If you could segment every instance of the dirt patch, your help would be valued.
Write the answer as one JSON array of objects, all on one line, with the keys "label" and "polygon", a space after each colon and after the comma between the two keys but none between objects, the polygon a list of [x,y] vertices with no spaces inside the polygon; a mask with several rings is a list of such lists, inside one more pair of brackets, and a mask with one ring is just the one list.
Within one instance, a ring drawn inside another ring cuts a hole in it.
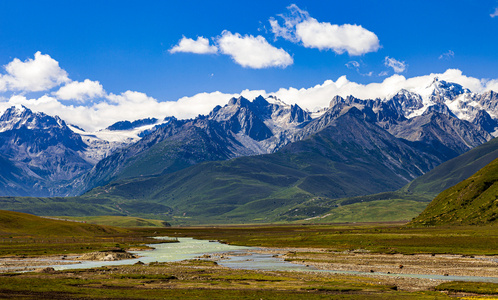
[{"label": "dirt patch", "polygon": [[133,259],[138,257],[130,253],[123,251],[100,251],[98,252],[94,252],[83,254],[82,256],[78,257],[78,260],[84,260],[105,261],[115,261],[127,259]]}]

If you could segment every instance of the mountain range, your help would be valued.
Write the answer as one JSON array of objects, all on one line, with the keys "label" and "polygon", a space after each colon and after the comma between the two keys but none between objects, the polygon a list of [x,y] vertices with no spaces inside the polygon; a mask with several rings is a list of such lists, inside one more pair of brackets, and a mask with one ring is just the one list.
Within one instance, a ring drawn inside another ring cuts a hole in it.
[{"label": "mountain range", "polygon": [[403,90],[385,99],[358,99],[351,96],[344,98],[332,95],[329,107],[311,112],[272,97],[264,98],[260,96],[251,101],[242,97],[230,99],[224,107],[217,106],[207,115],[188,120],[178,120],[172,117],[118,122],[101,131],[89,133],[63,120],[21,107],[11,107],[0,118],[0,196],[77,196],[89,191],[83,198],[88,199],[97,197],[123,201],[131,199],[160,204],[171,215],[203,214],[220,219],[235,218],[249,209],[254,216],[262,212],[283,216],[291,206],[319,197],[333,199],[396,190],[442,163],[492,139],[498,128],[498,95],[492,91],[481,94],[473,93],[457,84],[435,79],[430,86],[410,90]]}]

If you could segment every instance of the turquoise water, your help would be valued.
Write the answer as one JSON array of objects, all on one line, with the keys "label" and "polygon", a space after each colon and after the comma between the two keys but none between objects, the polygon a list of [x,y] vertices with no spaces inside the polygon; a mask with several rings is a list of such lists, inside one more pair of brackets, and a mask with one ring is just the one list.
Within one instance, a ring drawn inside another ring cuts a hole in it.
[{"label": "turquoise water", "polygon": [[93,268],[102,266],[125,265],[133,264],[139,261],[144,263],[157,262],[170,262],[196,258],[204,254],[221,253],[229,252],[233,255],[227,255],[228,259],[223,259],[218,262],[220,265],[235,269],[279,271],[318,272],[343,274],[366,275],[380,275],[385,276],[457,281],[488,282],[498,283],[498,277],[456,276],[430,275],[428,274],[390,274],[378,272],[372,273],[353,271],[325,270],[321,270],[304,265],[290,263],[283,260],[270,254],[257,253],[250,250],[258,250],[252,247],[235,246],[202,240],[196,240],[192,238],[179,238],[177,243],[167,243],[150,245],[155,250],[145,251],[136,251],[131,253],[138,254],[140,258],[127,260],[113,261],[83,261],[79,263],[53,266],[56,270],[71,269]]},{"label": "turquoise water", "polygon": [[249,247],[235,246],[203,240],[196,240],[192,238],[178,238],[179,242],[173,243],[151,244],[150,247],[154,247],[156,249],[144,251],[132,251],[130,252],[141,257],[133,259],[114,261],[82,261],[79,263],[53,266],[55,270],[73,269],[92,268],[104,266],[123,265],[128,265],[136,263],[140,261],[144,263],[157,262],[169,262],[185,260],[194,258],[204,254],[243,250],[251,249]]}]

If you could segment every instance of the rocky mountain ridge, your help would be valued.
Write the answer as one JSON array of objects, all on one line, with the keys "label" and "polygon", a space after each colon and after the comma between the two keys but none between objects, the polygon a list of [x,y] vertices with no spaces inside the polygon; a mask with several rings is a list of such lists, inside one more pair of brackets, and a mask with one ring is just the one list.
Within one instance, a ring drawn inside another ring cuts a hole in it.
[{"label": "rocky mountain ridge", "polygon": [[75,126],[68,125],[60,118],[32,112],[25,108],[11,108],[0,117],[0,135],[2,139],[1,158],[5,164],[11,166],[12,172],[4,172],[4,195],[11,195],[13,186],[24,178],[38,182],[42,173],[50,180],[63,180],[67,187],[47,188],[42,184],[39,188],[43,195],[75,195],[117,179],[172,173],[200,162],[231,159],[236,157],[274,153],[294,142],[303,141],[332,125],[335,120],[354,108],[368,121],[420,152],[433,158],[432,164],[441,163],[489,140],[498,132],[498,94],[492,91],[481,94],[473,93],[459,85],[435,78],[429,86],[409,91],[404,89],[385,99],[360,99],[350,96],[344,98],[337,96],[331,97],[329,108],[313,113],[294,105],[289,105],[272,96],[265,98],[260,96],[251,101],[242,97],[230,99],[224,107],[217,106],[208,115],[189,120],[178,120],[172,117],[160,121],[153,119],[119,122],[95,133],[89,133]]},{"label": "rocky mountain ridge", "polygon": [[88,148],[79,135],[75,133],[58,117],[52,117],[42,113],[35,113],[24,107],[20,106],[8,108],[0,118],[0,152],[4,162],[3,176],[0,177],[0,184],[5,187],[0,190],[3,194],[29,196],[27,195],[47,196],[66,193],[68,189],[67,185],[75,178],[90,170],[93,165],[85,159],[84,152]]}]

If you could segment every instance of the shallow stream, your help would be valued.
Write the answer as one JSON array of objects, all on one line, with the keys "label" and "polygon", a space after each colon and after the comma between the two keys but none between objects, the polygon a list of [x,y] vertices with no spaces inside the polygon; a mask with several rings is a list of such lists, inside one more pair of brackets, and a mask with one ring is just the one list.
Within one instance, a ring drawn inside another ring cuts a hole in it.
[{"label": "shallow stream", "polygon": [[169,262],[178,261],[195,258],[205,254],[215,254],[223,253],[224,258],[219,260],[218,264],[231,268],[251,270],[282,271],[315,272],[321,272],[343,274],[366,275],[374,275],[427,279],[457,281],[489,282],[498,283],[498,277],[458,276],[449,276],[426,274],[393,274],[377,272],[371,273],[354,271],[322,270],[309,266],[287,262],[275,255],[256,252],[259,248],[228,245],[217,242],[204,240],[198,240],[191,238],[179,238],[177,243],[165,243],[148,245],[156,249],[145,251],[132,251],[141,258],[116,261],[80,261],[73,264],[57,265],[52,265],[56,270],[73,269],[92,268],[104,266],[121,265],[128,265],[136,263],[140,261],[144,263],[159,262]]}]

